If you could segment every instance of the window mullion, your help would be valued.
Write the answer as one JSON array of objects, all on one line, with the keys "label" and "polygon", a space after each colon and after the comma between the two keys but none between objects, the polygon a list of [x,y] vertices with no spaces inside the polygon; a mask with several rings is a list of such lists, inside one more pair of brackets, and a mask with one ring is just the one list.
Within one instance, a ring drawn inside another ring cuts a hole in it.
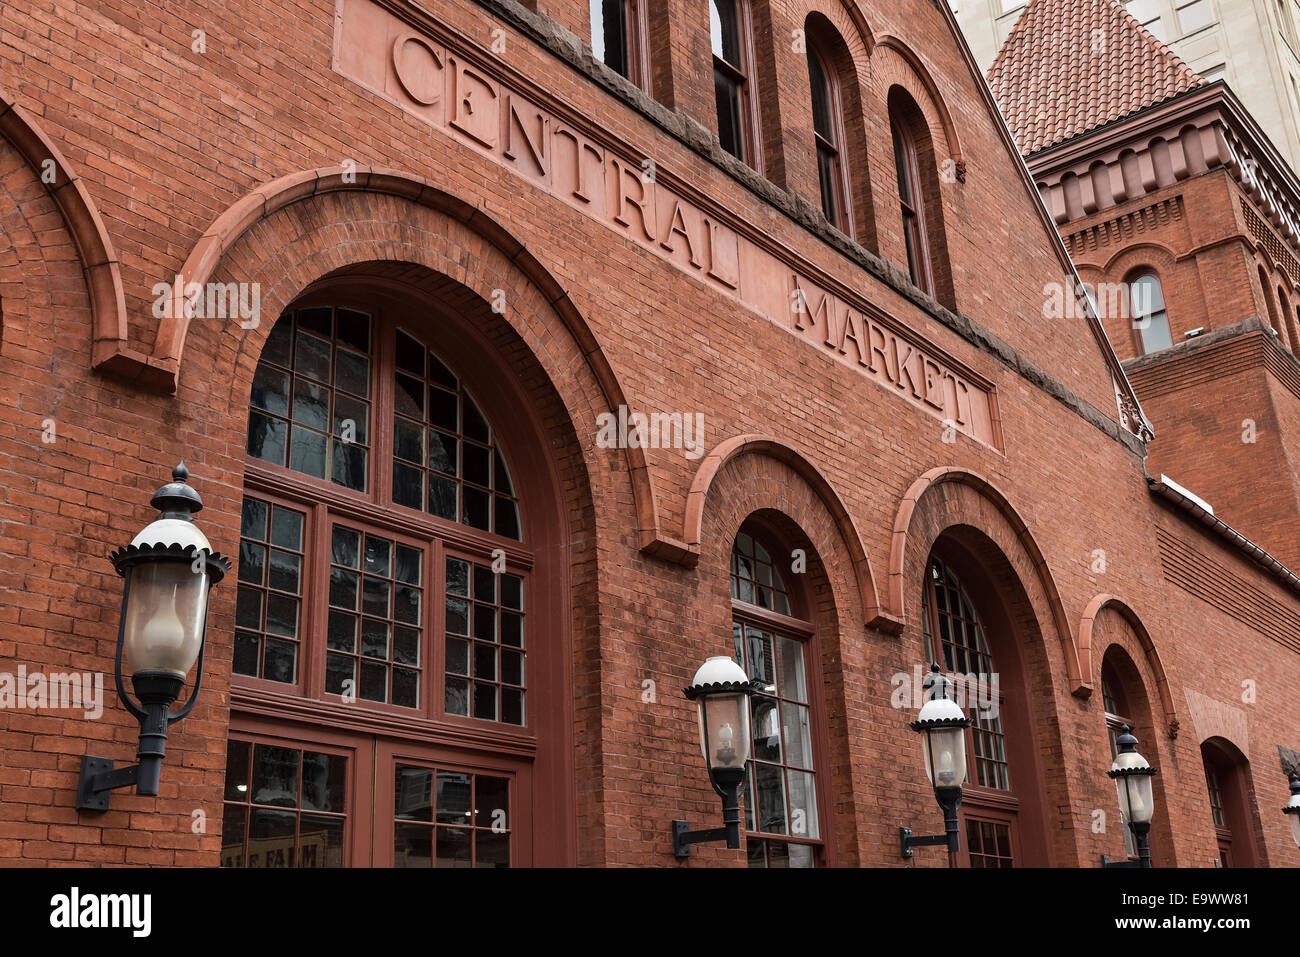
[{"label": "window mullion", "polygon": [[425,684],[427,697],[425,713],[434,718],[445,717],[445,660],[446,626],[445,614],[446,598],[445,547],[441,540],[435,539],[430,542],[429,555],[429,567],[426,574],[426,594],[430,596],[427,606],[429,617],[426,622],[428,679]]},{"label": "window mullion", "polygon": [[371,445],[374,463],[372,467],[372,483],[375,502],[380,505],[392,504],[393,442],[395,354],[395,324],[387,308],[376,309],[372,335],[372,353],[374,357],[374,371],[371,433],[373,437]]},{"label": "window mullion", "polygon": [[300,652],[304,671],[303,684],[307,697],[314,700],[323,700],[325,664],[330,566],[329,550],[331,537],[329,508],[319,501],[310,510],[310,540],[305,554],[312,566],[312,572],[306,575],[304,586],[305,594],[304,625],[305,633]]}]

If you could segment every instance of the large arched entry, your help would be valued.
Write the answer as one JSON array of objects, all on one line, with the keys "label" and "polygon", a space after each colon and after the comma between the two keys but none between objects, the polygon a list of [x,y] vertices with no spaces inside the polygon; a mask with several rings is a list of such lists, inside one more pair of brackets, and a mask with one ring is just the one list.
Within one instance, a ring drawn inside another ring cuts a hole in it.
[{"label": "large arched entry", "polygon": [[539,416],[539,381],[514,333],[465,287],[422,268],[372,263],[345,268],[314,283],[285,308],[265,339],[250,389],[232,668],[232,710],[223,819],[223,866],[323,866],[488,867],[573,863],[572,831],[553,824],[573,815],[570,577],[559,476]]}]

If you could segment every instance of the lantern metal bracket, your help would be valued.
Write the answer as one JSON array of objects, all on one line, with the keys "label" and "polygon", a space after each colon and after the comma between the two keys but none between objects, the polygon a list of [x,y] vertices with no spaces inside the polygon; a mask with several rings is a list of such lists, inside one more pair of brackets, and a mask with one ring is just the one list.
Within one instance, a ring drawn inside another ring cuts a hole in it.
[{"label": "lantern metal bracket", "polygon": [[744,793],[748,775],[743,768],[717,769],[710,772],[710,782],[723,799],[723,827],[690,831],[688,821],[676,820],[671,821],[674,856],[680,860],[691,856],[690,845],[698,843],[708,843],[725,840],[727,849],[740,849],[741,825],[739,798]]},{"label": "lantern metal bracket", "polygon": [[78,785],[76,807],[78,811],[102,812],[108,810],[110,791],[134,785],[138,795],[157,796],[163,760],[168,727],[185,716],[193,705],[202,682],[203,646],[201,646],[195,689],[186,706],[176,713],[169,713],[170,706],[179,696],[184,684],[183,677],[171,673],[145,672],[132,677],[133,687],[143,707],[134,705],[125,695],[124,689],[120,692],[131,713],[139,717],[140,731],[138,752],[139,764],[115,769],[113,759],[83,755]]},{"label": "lantern metal bracket", "polygon": [[935,792],[936,799],[944,812],[945,833],[940,835],[914,836],[912,829],[903,825],[899,827],[900,854],[903,858],[910,859],[914,858],[914,848],[924,846],[947,846],[951,867],[955,862],[955,856],[960,850],[960,833],[958,812],[962,798],[962,787],[936,787]]}]

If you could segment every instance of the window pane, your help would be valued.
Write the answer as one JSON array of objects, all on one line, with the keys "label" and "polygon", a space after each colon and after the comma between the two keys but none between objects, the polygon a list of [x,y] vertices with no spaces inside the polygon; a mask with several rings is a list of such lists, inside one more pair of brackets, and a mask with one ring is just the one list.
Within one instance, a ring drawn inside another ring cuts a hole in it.
[{"label": "window pane", "polygon": [[807,59],[809,72],[813,119],[815,132],[830,144],[835,144],[834,126],[832,120],[832,104],[830,86],[820,58],[810,44],[807,49]]},{"label": "window pane", "polygon": [[739,70],[743,68],[740,22],[738,0],[710,0],[710,29],[713,54]]},{"label": "window pane", "polygon": [[[236,598],[236,631],[233,664],[234,673],[285,683],[295,683],[301,607],[303,514],[247,495],[243,502],[239,552],[240,560]],[[269,548],[270,542],[283,547]]]},{"label": "window pane", "polygon": [[[404,370],[395,372],[394,462],[394,502],[410,507],[421,507],[434,516],[519,540],[521,529],[514,490],[490,427],[476,403],[441,361],[418,345],[419,360],[405,363]],[[399,331],[401,349],[417,349],[416,339]]]},{"label": "window pane", "polygon": [[627,79],[631,77],[628,50],[630,42],[626,0],[589,0],[593,56]]},{"label": "window pane", "polygon": [[[276,324],[254,376],[247,448],[250,456],[362,491],[367,487],[366,471],[370,404],[361,400],[369,395],[370,358],[363,353],[345,347],[369,343],[369,317],[362,313],[343,310],[336,330],[331,307],[284,312]],[[326,436],[331,433],[338,437],[333,443]]]}]

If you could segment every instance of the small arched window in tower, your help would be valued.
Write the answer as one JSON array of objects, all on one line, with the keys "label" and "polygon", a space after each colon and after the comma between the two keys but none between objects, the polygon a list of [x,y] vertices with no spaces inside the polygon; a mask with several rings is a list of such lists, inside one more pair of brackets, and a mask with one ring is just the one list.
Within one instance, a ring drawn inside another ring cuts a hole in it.
[{"label": "small arched window in tower", "polygon": [[759,143],[755,104],[750,76],[753,59],[748,0],[710,0],[710,25],[719,139],[726,152],[758,169]]},{"label": "small arched window in tower", "polygon": [[751,700],[753,741],[750,774],[744,799],[748,862],[751,867],[816,867],[823,852],[819,808],[814,734],[813,693],[816,686],[809,678],[810,646],[814,631],[799,595],[789,587],[774,556],[780,552],[746,530],[736,536],[731,558],[731,586],[734,642],[737,662],[760,688]]},{"label": "small arched window in tower", "polygon": [[909,274],[916,286],[932,296],[935,292],[925,217],[925,202],[919,166],[918,151],[911,129],[910,118],[903,117],[897,109],[890,109],[890,120],[898,190]]},{"label": "small arched window in tower", "polygon": [[1128,282],[1130,318],[1133,324],[1134,342],[1138,355],[1146,355],[1172,347],[1173,342],[1160,280],[1154,270],[1146,269],[1132,275]]},{"label": "small arched window in tower", "polygon": [[1279,307],[1278,328],[1279,338],[1288,349],[1294,352],[1298,348],[1296,339],[1297,331],[1293,322],[1290,304],[1284,287],[1280,283],[1277,287],[1277,294]]},{"label": "small arched window in tower", "polygon": [[809,73],[822,213],[830,223],[846,233],[849,229],[847,190],[844,165],[841,151],[844,138],[839,78],[825,52],[812,36],[807,38],[807,57]]}]

